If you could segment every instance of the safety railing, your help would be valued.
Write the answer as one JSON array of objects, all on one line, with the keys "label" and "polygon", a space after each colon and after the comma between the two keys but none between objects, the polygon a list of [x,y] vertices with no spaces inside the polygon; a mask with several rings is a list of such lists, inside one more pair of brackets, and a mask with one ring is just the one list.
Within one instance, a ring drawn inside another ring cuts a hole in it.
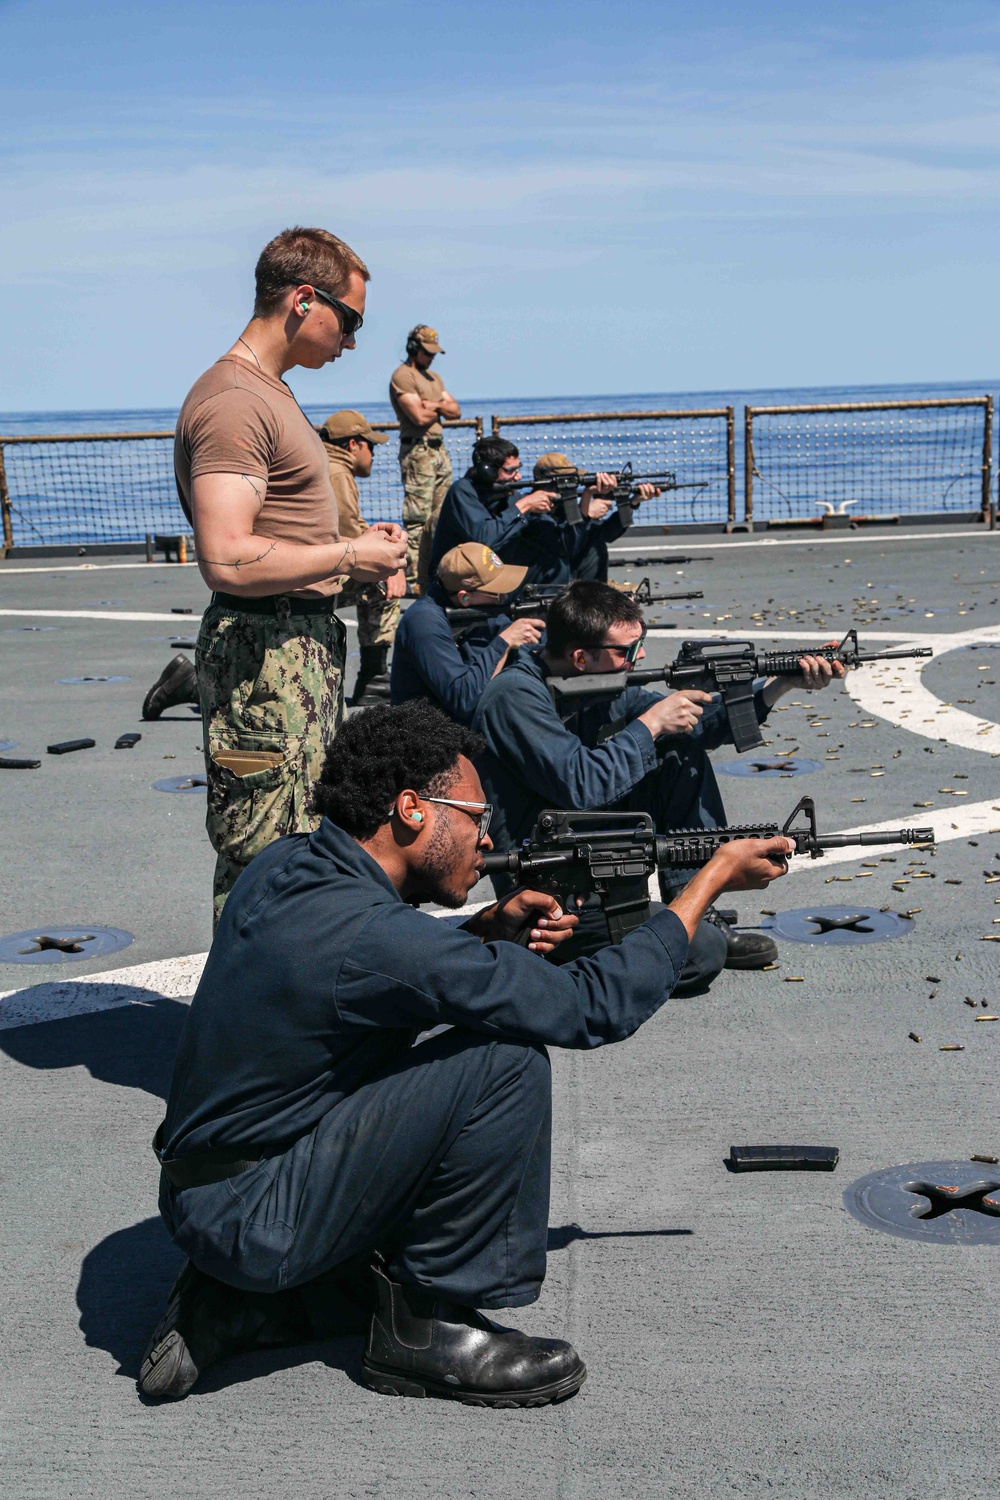
[{"label": "safety railing", "polygon": [[492,417],[492,431],[517,443],[526,477],[535,461],[545,453],[558,452],[583,471],[617,470],[630,461],[635,474],[669,471],[675,476],[678,489],[665,489],[661,496],[643,504],[636,514],[636,523],[641,526],[701,523],[732,524],[736,518],[735,424],[733,406],[700,410],[593,412],[565,414]]},{"label": "safety railing", "polygon": [[747,524],[847,524],[867,521],[888,522],[939,516],[954,519],[963,515],[995,525],[996,510],[992,497],[993,395],[977,397],[745,408],[744,467],[744,519]]},{"label": "safety railing", "polygon": [[[748,525],[848,525],[856,522],[969,517],[996,525],[993,491],[993,396],[745,408],[743,455],[743,521]],[[177,498],[173,472],[173,431],[0,436],[0,510],[4,552],[28,547],[135,545],[151,534],[180,535],[190,530]],[[677,484],[636,512],[638,526],[730,528],[738,521],[734,407],[689,410],[596,412],[491,417],[491,431],[517,442],[525,475],[544,452],[560,452],[581,469],[618,469],[630,461],[635,473],[671,471]],[[362,484],[362,509],[369,520],[400,518],[403,494],[395,442],[376,446],[371,477]],[[448,451],[456,477],[469,466],[473,444],[484,432],[483,417],[445,423]],[[399,432],[399,423],[375,422],[372,427],[391,436]]]}]

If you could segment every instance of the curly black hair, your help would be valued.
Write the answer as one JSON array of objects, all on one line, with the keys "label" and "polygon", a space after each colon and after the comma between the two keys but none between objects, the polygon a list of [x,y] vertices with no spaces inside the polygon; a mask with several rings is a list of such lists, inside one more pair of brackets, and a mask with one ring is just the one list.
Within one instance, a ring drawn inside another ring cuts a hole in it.
[{"label": "curly black hair", "polygon": [[474,757],[485,747],[482,738],[466,727],[457,724],[430,703],[421,699],[394,706],[378,705],[347,718],[328,748],[322,772],[313,789],[313,810],[331,820],[355,838],[370,838],[389,820],[396,797],[408,787],[420,794],[439,795],[454,783],[459,756]]}]

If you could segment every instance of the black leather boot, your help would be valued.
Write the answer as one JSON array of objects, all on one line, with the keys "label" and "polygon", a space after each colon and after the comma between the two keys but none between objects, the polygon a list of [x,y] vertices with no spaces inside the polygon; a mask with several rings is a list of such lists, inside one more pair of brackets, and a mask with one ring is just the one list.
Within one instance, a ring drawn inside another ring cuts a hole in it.
[{"label": "black leather boot", "polygon": [[389,693],[389,678],[387,670],[388,645],[383,645],[360,647],[360,665],[353,692],[348,701],[348,706],[369,706],[373,703],[387,701]]},{"label": "black leather boot", "polygon": [[142,720],[157,720],[164,710],[173,706],[199,702],[196,670],[194,664],[182,653],[178,653],[170,662],[147,693],[142,706]]},{"label": "black leather boot", "polygon": [[313,1336],[312,1326],[297,1292],[283,1292],[272,1295],[244,1292],[214,1280],[187,1262],[172,1289],[166,1313],[152,1335],[140,1366],[139,1389],[145,1396],[181,1400],[207,1368],[228,1356],[260,1348],[277,1347],[302,1342]]},{"label": "black leather boot", "polygon": [[534,1407],[559,1401],[577,1392],[586,1376],[586,1368],[571,1345],[559,1340],[534,1338],[496,1324],[475,1309],[438,1299],[432,1291],[392,1282],[378,1257],[373,1266],[378,1304],[371,1323],[362,1370],[364,1382],[380,1394],[418,1397],[435,1396],[457,1399],[466,1404],[501,1408]]},{"label": "black leather boot", "polygon": [[704,919],[716,926],[726,938],[728,952],[725,967],[729,969],[754,970],[763,968],[777,961],[778,949],[773,939],[760,932],[742,932],[735,929],[727,919],[736,913],[722,912],[710,907]]}]

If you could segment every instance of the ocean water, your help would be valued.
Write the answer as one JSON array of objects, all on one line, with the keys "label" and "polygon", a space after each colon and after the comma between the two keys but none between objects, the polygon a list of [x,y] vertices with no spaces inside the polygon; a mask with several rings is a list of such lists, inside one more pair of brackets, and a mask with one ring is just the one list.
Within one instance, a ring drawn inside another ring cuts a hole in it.
[{"label": "ocean water", "polygon": [[[497,400],[463,400],[463,418],[483,417],[487,433],[496,415],[504,433],[519,444],[525,469],[542,452],[560,450],[584,468],[616,468],[630,461],[637,472],[673,472],[678,486],[639,511],[640,523],[682,524],[725,520],[729,509],[725,422],[718,419],[571,422],[573,413],[686,411],[732,406],[735,410],[736,518],[745,512],[744,413],[746,406],[780,406],[981,397],[1000,388],[1000,379],[936,384],[613,394]],[[756,419],[753,486],[755,519],[816,516],[826,504],[856,514],[971,513],[981,506],[983,411],[963,408],[909,413]],[[5,461],[16,545],[139,541],[146,532],[187,529],[175,497],[170,441],[6,445]],[[0,413],[0,438],[56,434],[166,432],[174,427],[177,409]],[[402,496],[394,439],[377,450],[373,477],[362,486],[363,506],[369,519],[399,518]],[[446,434],[455,474],[465,469],[475,432],[462,427]],[[372,422],[394,420],[389,403],[354,402],[345,392],[341,405],[359,407]],[[317,424],[335,407],[310,405],[303,408]],[[549,423],[518,425],[518,417],[549,415]],[[993,451],[994,497],[998,461]]]}]

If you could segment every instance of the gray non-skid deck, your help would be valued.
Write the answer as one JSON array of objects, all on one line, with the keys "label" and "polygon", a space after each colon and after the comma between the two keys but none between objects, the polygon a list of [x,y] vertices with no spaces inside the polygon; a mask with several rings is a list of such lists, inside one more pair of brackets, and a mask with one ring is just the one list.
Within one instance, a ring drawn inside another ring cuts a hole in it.
[{"label": "gray non-skid deck", "polygon": [[[178,1407],[146,1407],[134,1391],[138,1355],[177,1265],[155,1212],[156,1174],[150,1147],[186,1002],[177,959],[208,947],[211,858],[203,833],[204,796],[154,793],[153,780],[199,769],[200,724],[185,708],[150,726],[138,722],[142,694],[207,599],[194,568],[0,564],[0,611],[0,652],[4,702],[0,736],[42,756],[40,771],[0,772],[2,932],[81,921],[128,929],[136,942],[109,959],[42,967],[1,967],[0,1047],[3,1490],[14,1497],[386,1497],[810,1496],[983,1497],[996,1495],[996,1248],[921,1245],[866,1229],[844,1211],[841,1193],[855,1177],[899,1163],[1000,1154],[997,1102],[1000,1024],[978,1024],[965,996],[1000,1006],[999,905],[984,870],[1000,871],[1000,714],[1000,541],[980,530],[796,538],[793,544],[712,539],[713,560],[678,569],[614,569],[614,578],[696,581],[707,601],[663,614],[680,628],[647,641],[651,661],[667,661],[675,638],[710,629],[835,633],[860,611],[863,635],[936,641],[922,684],[964,720],[927,709],[896,726],[913,687],[885,685],[877,705],[835,689],[772,715],[771,752],[792,749],[825,764],[813,776],[722,780],[731,820],[782,819],[805,791],[815,797],[824,829],[937,818],[944,836],[922,879],[893,891],[909,860],[819,862],[735,903],[748,923],[764,909],[848,903],[918,910],[912,933],[889,943],[836,949],[785,943],[775,972],[723,975],[706,998],[672,1001],[630,1042],[591,1054],[554,1054],[555,1152],[548,1277],[539,1303],[510,1317],[525,1329],[573,1338],[591,1370],[580,1396],[555,1409],[494,1413],[433,1401],[390,1401],[359,1385],[359,1345],[346,1340],[228,1361]],[[723,1161],[731,1142],[837,1144],[842,1158],[835,1174],[728,1174]],[[16,1006],[43,1017],[93,1003],[83,979],[118,973],[115,1008],[3,1028]],[[46,744],[87,734],[99,747],[61,758],[45,755]],[[128,682],[67,686],[59,677],[124,674]],[[128,728],[144,735],[132,752],[110,746]]]}]

